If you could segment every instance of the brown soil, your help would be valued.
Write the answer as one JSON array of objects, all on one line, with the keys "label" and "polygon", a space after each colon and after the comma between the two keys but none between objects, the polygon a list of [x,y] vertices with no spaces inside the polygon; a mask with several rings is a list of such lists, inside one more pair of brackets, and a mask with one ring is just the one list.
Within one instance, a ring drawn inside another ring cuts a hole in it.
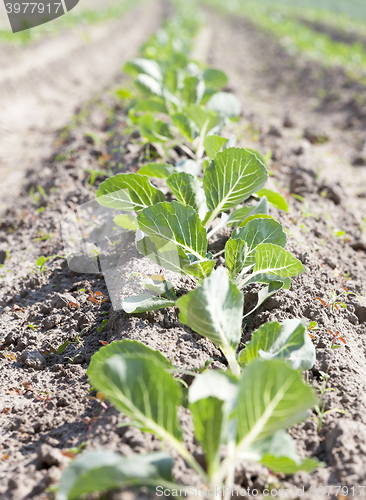
[{"label": "brown soil", "polygon": [[[341,70],[325,70],[316,64],[292,59],[269,36],[243,20],[222,18],[208,12],[206,36],[208,62],[227,71],[231,89],[243,103],[243,117],[228,131],[238,134],[242,146],[255,147],[263,153],[271,151],[272,185],[285,194],[292,193],[304,196],[316,217],[305,217],[299,200],[289,196],[290,213],[271,211],[288,230],[290,251],[305,264],[308,272],[293,280],[291,290],[283,290],[266,302],[244,325],[243,343],[248,341],[253,330],[266,321],[302,317],[317,321],[320,331],[314,334],[318,361],[306,377],[316,388],[320,388],[320,371],[329,374],[328,386],[338,391],[328,393],[326,409],[337,408],[347,411],[348,415],[333,413],[326,417],[321,432],[317,434],[315,421],[310,419],[290,430],[302,456],[315,456],[327,464],[311,474],[300,473],[290,478],[280,478],[286,485],[305,487],[305,499],[324,498],[313,493],[310,487],[330,485],[356,486],[365,484],[366,434],[366,299],[366,241],[360,225],[366,213],[366,167],[351,165],[362,153],[366,120],[366,88],[348,80]],[[43,275],[29,269],[40,255],[62,254],[63,248],[59,228],[62,217],[70,210],[93,198],[93,191],[88,184],[85,168],[106,168],[105,153],[113,157],[106,162],[123,163],[123,171],[134,171],[143,152],[138,144],[138,137],[123,132],[126,125],[124,111],[107,96],[84,107],[87,114],[41,165],[28,175],[28,183],[14,207],[8,210],[0,222],[0,258],[9,250],[1,275],[0,343],[5,348],[1,357],[0,418],[2,429],[0,440],[1,454],[7,456],[0,464],[0,494],[5,500],[46,499],[45,490],[57,481],[70,460],[60,452],[87,441],[86,450],[105,447],[127,455],[159,449],[161,444],[152,436],[132,427],[117,428],[116,424],[126,419],[112,408],[104,409],[90,397],[86,372],[91,356],[101,347],[100,340],[107,342],[123,338],[137,339],[160,351],[180,368],[201,367],[210,356],[214,360],[211,367],[223,367],[225,362],[220,353],[211,343],[179,324],[176,309],[133,315],[114,311],[107,301],[99,307],[88,300],[87,288],[108,294],[103,275],[81,274],[70,271],[64,261],[53,260]],[[268,479],[279,481],[262,466],[246,464],[237,469],[235,483],[245,488],[263,488]],[[316,297],[328,300],[332,291],[343,292],[345,287],[363,297],[361,301],[351,295],[343,297],[348,308],[336,311],[323,307]],[[125,277],[132,272],[150,271],[154,267],[130,248],[131,262],[120,271]],[[174,472],[177,481],[198,486],[198,478],[177,457]],[[41,185],[49,197],[39,203],[46,208],[40,213],[28,194],[31,185]],[[194,444],[187,413],[181,412],[186,444],[198,457],[201,450]],[[347,344],[335,350],[329,348],[331,337],[327,329],[346,335]],[[82,342],[69,345],[62,355],[45,354],[67,340],[74,340],[80,333]],[[49,394],[50,400],[44,403],[22,385],[29,381],[33,389]],[[187,289],[189,284],[178,276],[175,286]],[[18,360],[10,362],[3,354],[14,352]],[[77,302],[80,307],[67,306],[62,298]],[[98,143],[84,136],[88,132],[94,132]],[[50,239],[35,241],[40,235],[50,232]],[[55,161],[55,156],[68,153],[67,160]],[[126,494],[115,493],[107,498],[127,498]],[[127,297],[133,288],[132,283],[122,291]],[[336,229],[347,232],[341,238],[334,235]],[[327,137],[327,142],[317,145],[318,137]],[[110,320],[104,329],[100,328],[104,319]],[[36,331],[29,328],[30,324],[40,326]]]}]

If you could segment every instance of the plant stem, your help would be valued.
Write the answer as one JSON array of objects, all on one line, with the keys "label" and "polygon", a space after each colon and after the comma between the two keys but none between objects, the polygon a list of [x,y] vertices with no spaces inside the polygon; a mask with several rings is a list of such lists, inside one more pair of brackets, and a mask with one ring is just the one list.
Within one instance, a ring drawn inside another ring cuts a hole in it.
[{"label": "plant stem", "polygon": [[187,147],[183,144],[179,144],[179,146],[187,155],[191,157],[191,159],[196,160],[197,160],[197,158],[195,154]]},{"label": "plant stem", "polygon": [[219,256],[225,252],[225,248],[223,249],[219,252],[213,255],[213,258],[215,258]]},{"label": "plant stem", "polygon": [[262,273],[265,273],[265,270],[260,270],[258,271],[253,273],[248,276],[247,276],[240,281],[237,285],[240,291],[243,287],[244,287],[247,282],[255,276]]},{"label": "plant stem", "polygon": [[171,436],[170,435],[170,439],[167,440],[170,444],[181,456],[194,471],[199,475],[203,482],[208,483],[208,477],[206,473],[193,456],[178,440]]},{"label": "plant stem", "polygon": [[[205,228],[207,229],[211,224],[216,217],[218,213],[218,211],[217,209],[213,211],[210,216],[206,223],[204,225]],[[209,233],[208,234],[208,238],[212,236],[212,234],[218,230],[219,229],[215,228]]]},{"label": "plant stem", "polygon": [[225,347],[221,347],[227,360],[232,373],[237,377],[239,377],[241,372],[241,369],[236,357],[234,350],[228,343]]},{"label": "plant stem", "polygon": [[[226,478],[225,485],[225,486],[229,487],[229,492],[228,490],[225,494],[224,500],[230,500],[234,483],[235,475],[235,467],[234,462],[232,466],[229,470]],[[228,457],[230,457],[234,458],[235,456],[235,440],[230,440],[228,443]]]},{"label": "plant stem", "polygon": [[206,120],[200,134],[198,144],[196,151],[196,156],[197,160],[200,160],[203,156],[205,150],[204,145],[204,139],[207,131],[208,123],[209,125],[209,120]]}]

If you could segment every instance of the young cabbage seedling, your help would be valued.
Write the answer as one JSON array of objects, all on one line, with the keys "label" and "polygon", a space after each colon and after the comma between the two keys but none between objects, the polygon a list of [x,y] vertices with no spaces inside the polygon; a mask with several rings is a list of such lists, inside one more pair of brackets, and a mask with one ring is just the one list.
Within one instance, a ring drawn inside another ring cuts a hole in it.
[{"label": "young cabbage seedling", "polygon": [[[92,385],[103,393],[116,408],[130,418],[130,425],[155,434],[178,453],[195,472],[207,487],[209,497],[213,497],[215,490],[223,485],[233,487],[235,466],[243,460],[256,460],[276,473],[292,474],[300,470],[309,471],[320,464],[315,460],[308,458],[302,461],[298,455],[293,440],[285,431],[287,427],[302,420],[308,409],[314,406],[317,401],[312,389],[304,383],[300,372],[294,369],[283,359],[257,359],[248,364],[243,371],[236,376],[219,370],[209,370],[196,377],[187,394],[188,406],[192,414],[195,436],[202,448],[205,456],[205,465],[201,465],[183,444],[183,434],[178,418],[178,407],[183,401],[183,389],[171,373],[174,368],[158,351],[154,351],[136,341],[125,340],[116,342],[102,348],[92,358],[88,373]],[[179,489],[172,476],[173,461],[167,453],[163,452],[126,457],[104,450],[85,454],[75,460],[63,475],[56,497],[57,500],[67,500],[83,494],[125,486],[161,486]],[[223,444],[227,450],[224,459],[221,454]]]},{"label": "young cabbage seedling", "polygon": [[[226,86],[228,79],[224,72],[214,68],[203,69],[188,59],[188,53],[183,53],[181,47],[187,41],[187,47],[191,42],[191,31],[186,25],[178,27],[175,31],[166,30],[164,43],[160,40],[157,47],[156,37],[152,37],[143,49],[148,58],[133,59],[125,64],[124,71],[135,78],[134,83],[141,97],[129,110],[129,119],[138,126],[140,135],[148,143],[154,143],[163,146],[166,154],[169,149],[179,146],[190,160],[177,163],[177,167],[187,172],[198,173],[202,170],[202,162],[205,148],[204,143],[206,138],[215,133],[220,131],[228,120],[235,119],[240,115],[241,107],[237,99],[231,94],[220,91]],[[159,169],[154,165],[152,175],[156,175]],[[189,146],[183,143],[188,141]]]},{"label": "young cabbage seedling", "polygon": [[242,313],[244,298],[243,294],[229,278],[223,267],[219,268],[203,281],[201,286],[178,299],[176,304],[179,309],[179,320],[196,332],[208,338],[223,351],[232,373],[238,377],[241,370],[240,366],[246,366],[252,361],[259,358],[267,359],[278,358],[287,358],[291,363],[293,368],[310,369],[315,361],[315,349],[307,333],[305,323],[299,320],[288,320],[281,325],[277,323],[267,323],[253,333],[252,339],[238,355],[236,353],[241,339]]},{"label": "young cabbage seedling", "polygon": [[[177,201],[166,202],[163,193],[150,184],[147,177],[137,174],[120,174],[107,180],[101,184],[97,193],[97,200],[101,205],[137,214],[133,216],[122,214],[114,219],[116,224],[128,229],[135,228],[137,250],[165,269],[189,276],[198,281],[210,275],[216,263],[208,248],[208,241],[219,230],[226,226],[235,228],[225,247],[225,260],[229,275],[240,289],[254,282],[265,285],[259,294],[256,306],[249,314],[261,305],[265,299],[283,287],[290,288],[290,278],[304,272],[304,266],[285,249],[286,236],[280,223],[268,214],[268,201],[264,195],[254,207],[240,205],[254,194],[261,191],[268,178],[267,167],[251,152],[241,148],[228,148],[216,153],[212,161],[205,171],[202,182],[197,177],[183,172],[171,174],[166,181]],[[169,306],[174,297],[163,296],[165,292],[146,301],[146,296],[133,297],[123,306],[129,312],[138,312]]]}]

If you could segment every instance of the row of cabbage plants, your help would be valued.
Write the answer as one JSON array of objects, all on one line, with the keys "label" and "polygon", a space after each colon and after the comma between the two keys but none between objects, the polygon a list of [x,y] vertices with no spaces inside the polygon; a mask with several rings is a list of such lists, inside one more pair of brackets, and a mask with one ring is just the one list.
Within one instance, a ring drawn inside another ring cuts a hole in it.
[{"label": "row of cabbage plants", "polygon": [[[292,474],[300,470],[310,471],[319,465],[315,459],[300,460],[294,441],[286,432],[287,427],[305,419],[317,400],[312,389],[303,380],[302,371],[312,368],[315,358],[315,351],[303,319],[266,323],[254,332],[251,341],[238,353],[242,332],[245,290],[248,285],[256,283],[259,289],[256,305],[249,315],[268,298],[282,288],[289,288],[291,279],[304,271],[303,264],[286,250],[286,234],[279,222],[269,214],[269,204],[286,209],[286,202],[279,194],[265,188],[268,172],[262,156],[257,152],[237,147],[235,136],[228,139],[222,135],[229,121],[240,116],[240,104],[232,94],[223,91],[229,80],[221,70],[203,66],[189,59],[189,52],[201,23],[190,14],[182,14],[170,21],[143,46],[141,56],[125,65],[124,70],[134,78],[136,97],[130,104],[129,117],[144,141],[162,152],[163,161],[143,164],[137,173],[121,173],[103,181],[97,192],[97,200],[102,206],[121,211],[114,221],[126,230],[136,231],[136,249],[164,269],[192,278],[193,289],[177,298],[173,285],[160,274],[142,278],[147,293],[124,300],[123,309],[130,314],[174,306],[179,309],[179,321],[213,342],[223,352],[228,364],[227,371],[203,369],[199,372],[189,372],[195,380],[189,387],[180,377],[182,372],[160,353],[137,341],[125,340],[114,342],[102,348],[92,357],[88,373],[92,387],[104,394],[114,407],[129,417],[129,424],[159,437],[164,445],[178,453],[195,472],[211,497],[225,484],[230,498],[236,464],[243,460],[256,460],[275,473]],[[172,473],[173,461],[171,454],[166,451],[128,457],[106,450],[95,450],[75,459],[64,473],[57,494],[57,500],[74,500],[84,494],[131,486],[163,487],[179,490]],[[192,415],[195,437],[203,451],[206,461],[198,461],[184,444],[183,433],[178,416],[179,406],[187,407]],[[208,251],[208,244],[213,235],[224,228],[230,228],[231,235],[224,248],[225,266],[219,264],[216,257]],[[169,192],[166,196],[149,179],[165,179]],[[179,147],[182,154],[180,161],[169,160],[169,150]]]}]

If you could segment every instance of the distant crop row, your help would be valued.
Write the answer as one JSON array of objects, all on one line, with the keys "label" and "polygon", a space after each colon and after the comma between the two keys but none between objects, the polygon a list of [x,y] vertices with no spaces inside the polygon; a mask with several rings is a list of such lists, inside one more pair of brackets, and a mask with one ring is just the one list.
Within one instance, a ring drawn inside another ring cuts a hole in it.
[{"label": "distant crop row", "polygon": [[[240,115],[240,104],[232,94],[222,91],[229,79],[221,70],[201,66],[188,58],[192,42],[199,28],[199,20],[181,13],[144,44],[141,57],[126,64],[125,71],[134,77],[136,94],[130,104],[129,118],[145,142],[160,150],[167,162],[145,163],[137,173],[122,173],[103,181],[97,192],[97,202],[120,212],[114,223],[136,233],[136,249],[160,267],[190,277],[196,287],[178,299],[172,284],[161,275],[142,278],[147,293],[126,299],[122,306],[128,314],[175,306],[179,308],[179,321],[213,342],[224,353],[228,366],[227,371],[203,369],[187,372],[195,379],[190,387],[179,377],[182,372],[159,353],[136,341],[122,340],[103,347],[92,358],[88,372],[91,385],[130,419],[128,424],[155,435],[181,456],[198,475],[212,498],[217,487],[233,486],[235,467],[241,460],[256,460],[277,473],[292,474],[300,470],[310,471],[320,464],[313,459],[300,460],[293,440],[285,431],[288,427],[306,418],[309,409],[318,404],[314,392],[303,380],[302,371],[311,368],[315,360],[315,351],[304,320],[298,319],[264,324],[254,333],[250,342],[238,352],[242,331],[245,288],[253,282],[259,287],[257,302],[251,313],[279,289],[290,287],[291,279],[304,271],[303,264],[286,250],[286,235],[280,223],[269,214],[269,202],[282,209],[287,209],[286,201],[279,194],[264,188],[269,174],[260,153],[237,147],[235,138],[228,140],[221,135],[228,121]],[[57,494],[57,500],[75,499],[86,493],[105,491],[115,488],[137,486],[178,488],[172,475],[173,459],[166,451],[127,457],[105,450],[99,450],[78,457],[64,473]],[[200,463],[183,443],[183,432],[178,419],[178,409],[181,404],[191,411],[195,436],[204,453],[205,463]],[[225,267],[219,266],[215,256],[208,252],[208,240],[224,227],[231,228],[231,236],[224,247]],[[170,200],[148,178],[166,179]],[[177,145],[186,155],[175,163],[169,160],[169,152]]]},{"label": "distant crop row", "polygon": [[207,4],[229,13],[234,13],[249,17],[254,23],[271,32],[291,55],[301,55],[308,59],[316,61],[325,66],[343,66],[350,76],[366,82],[366,49],[362,40],[351,43],[345,43],[334,40],[326,34],[317,32],[300,21],[304,19],[324,22],[325,26],[352,29],[361,36],[364,30],[363,26],[347,20],[340,19],[325,12],[311,11],[304,9],[295,9],[296,5],[291,5],[291,8],[284,8],[284,4],[270,1],[266,2],[234,2],[227,4],[213,0],[204,0]]},{"label": "distant crop row", "polygon": [[[366,21],[366,14],[364,0],[349,0],[346,2],[342,0],[306,0],[306,3],[302,0],[259,0],[255,3],[261,7],[280,8],[289,7],[292,9],[305,12],[311,11],[330,16],[335,15],[343,16],[345,19],[350,18],[356,20],[362,20]],[[235,7],[237,3],[235,0],[228,4]]]}]

